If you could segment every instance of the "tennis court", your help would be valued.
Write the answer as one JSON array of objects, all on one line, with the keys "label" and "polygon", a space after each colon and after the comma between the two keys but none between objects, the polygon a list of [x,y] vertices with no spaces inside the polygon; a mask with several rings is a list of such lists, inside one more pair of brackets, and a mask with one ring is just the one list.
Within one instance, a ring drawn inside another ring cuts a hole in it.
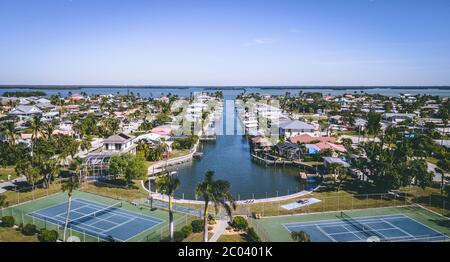
[{"label": "tennis court", "polygon": [[[126,241],[131,239],[135,236],[156,226],[164,222],[163,220],[131,211],[127,210],[121,208],[121,203],[119,202],[110,206],[81,198],[74,198],[71,203],[71,210],[69,216],[69,228],[79,232],[87,234],[96,237],[105,241]],[[28,215],[60,226],[64,226],[67,214],[67,203],[61,203],[29,213]]]},{"label": "tennis court", "polygon": [[310,235],[312,241],[317,242],[359,242],[373,240],[392,242],[423,242],[446,241],[450,239],[441,233],[413,219],[402,214],[393,215],[377,216],[361,217],[353,218],[342,212],[337,219],[307,222],[289,223],[282,225],[290,232],[297,231],[304,231]]}]

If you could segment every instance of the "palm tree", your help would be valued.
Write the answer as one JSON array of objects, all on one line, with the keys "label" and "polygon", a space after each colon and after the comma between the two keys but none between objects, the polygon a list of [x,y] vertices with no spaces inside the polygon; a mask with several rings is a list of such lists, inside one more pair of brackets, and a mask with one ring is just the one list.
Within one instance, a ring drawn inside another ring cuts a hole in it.
[{"label": "palm tree", "polygon": [[69,218],[71,206],[71,204],[73,192],[75,190],[79,187],[79,181],[78,176],[72,176],[71,179],[64,184],[63,184],[61,188],[62,192],[67,192],[68,198],[67,210],[65,223],[63,236],[63,240],[66,241],[66,234],[69,222]]},{"label": "palm tree", "polygon": [[2,128],[2,131],[1,131],[5,138],[7,139],[10,146],[14,145],[16,140],[17,134],[17,130],[15,126],[15,121],[7,121]]},{"label": "palm tree", "polygon": [[45,187],[48,188],[54,177],[59,174],[60,169],[56,160],[52,159],[50,159],[39,163],[39,165],[38,166],[44,181]]},{"label": "palm tree", "polygon": [[[169,223],[170,237],[170,241],[173,242],[174,240],[174,234],[173,213],[173,199],[174,191],[179,187],[180,183],[179,179],[168,174],[167,175],[166,175],[156,178],[156,184],[157,190],[163,194],[168,196],[169,200]],[[150,179],[149,182],[150,184]]]},{"label": "palm tree", "polygon": [[52,140],[53,132],[55,129],[54,123],[50,122],[44,125],[43,125],[42,129],[42,133],[44,137],[47,141],[51,141]]},{"label": "palm tree", "polygon": [[86,136],[85,138],[81,140],[80,145],[80,149],[83,151],[87,151],[91,149],[92,147],[92,137],[90,136]]},{"label": "palm tree", "polygon": [[205,203],[203,216],[204,222],[204,242],[208,242],[208,216],[209,214],[208,210],[209,204],[211,201],[214,205],[216,215],[220,206],[224,208],[231,221],[232,217],[232,209],[235,209],[236,207],[234,200],[229,190],[230,186],[229,182],[224,180],[213,180],[214,172],[210,170],[205,173],[204,181],[197,185],[196,192],[197,196],[201,196],[203,198]]},{"label": "palm tree", "polygon": [[33,115],[31,122],[32,136],[32,150],[31,154],[33,158],[33,152],[36,141],[41,131],[42,125],[42,123],[39,116],[37,115]]},{"label": "palm tree", "polygon": [[291,231],[291,236],[294,241],[299,242],[311,242],[311,238],[310,238],[309,234],[308,234],[304,231],[297,231],[299,232],[294,231],[292,233]]}]

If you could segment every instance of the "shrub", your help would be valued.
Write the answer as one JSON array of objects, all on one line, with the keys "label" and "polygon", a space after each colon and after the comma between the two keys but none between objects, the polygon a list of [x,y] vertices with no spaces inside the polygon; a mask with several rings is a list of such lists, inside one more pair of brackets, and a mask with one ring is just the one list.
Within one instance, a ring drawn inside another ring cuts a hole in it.
[{"label": "shrub", "polygon": [[213,225],[217,223],[216,222],[215,217],[211,214],[209,214],[208,217],[208,223],[209,225]]},{"label": "shrub", "polygon": [[192,230],[195,233],[199,233],[203,231],[204,227],[204,221],[202,220],[195,220],[191,222]]},{"label": "shrub", "polygon": [[240,216],[235,216],[237,217],[234,217],[231,225],[234,229],[241,230],[247,230],[248,226],[248,223],[245,218],[244,218]]},{"label": "shrub", "polygon": [[29,223],[24,226],[23,226],[21,230],[22,234],[26,235],[27,236],[31,236],[36,234],[37,232],[36,226],[32,224],[29,224]]},{"label": "shrub", "polygon": [[180,231],[176,231],[175,233],[174,231],[174,241],[177,242],[181,242],[186,238],[184,233]]},{"label": "shrub", "polygon": [[1,219],[2,221],[1,226],[6,227],[13,227],[15,222],[15,220],[13,216],[5,216]]},{"label": "shrub", "polygon": [[261,242],[261,240],[259,236],[257,234],[253,227],[249,227],[251,228],[248,228],[246,238],[248,242]]},{"label": "shrub", "polygon": [[183,226],[181,229],[181,231],[184,235],[184,239],[185,238],[192,234],[193,230],[193,229],[192,225],[185,225],[187,226]]},{"label": "shrub", "polygon": [[41,229],[39,234],[38,237],[39,241],[44,242],[56,242],[58,239],[58,232],[54,230],[48,230],[44,228],[42,229]]}]

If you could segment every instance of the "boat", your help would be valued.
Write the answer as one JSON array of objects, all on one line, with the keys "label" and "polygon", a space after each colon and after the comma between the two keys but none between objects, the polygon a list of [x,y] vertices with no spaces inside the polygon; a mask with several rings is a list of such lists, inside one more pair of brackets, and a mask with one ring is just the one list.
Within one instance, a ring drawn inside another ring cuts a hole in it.
[{"label": "boat", "polygon": [[197,152],[193,154],[193,157],[199,159],[203,157],[203,152]]}]

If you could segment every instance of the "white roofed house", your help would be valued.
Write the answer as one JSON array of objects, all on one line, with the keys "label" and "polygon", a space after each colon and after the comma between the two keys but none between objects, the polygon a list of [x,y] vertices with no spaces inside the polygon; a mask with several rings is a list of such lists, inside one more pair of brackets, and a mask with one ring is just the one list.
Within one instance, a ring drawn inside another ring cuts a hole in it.
[{"label": "white roofed house", "polygon": [[134,142],[134,136],[118,133],[120,134],[113,135],[103,140],[103,146],[89,153],[84,161],[83,165],[88,167],[88,169],[82,169],[85,170],[89,170],[88,174],[95,177],[100,176],[108,175],[109,165],[112,156],[120,154],[136,154],[136,148],[137,146]]},{"label": "white roofed house", "polygon": [[279,132],[280,136],[284,136],[287,138],[294,136],[299,135],[307,134],[313,136],[320,136],[320,133],[317,127],[315,126],[302,121],[296,120],[292,120],[287,122],[280,124],[279,128]]},{"label": "white roofed house", "polygon": [[410,113],[384,113],[383,115],[383,119],[390,122],[395,123],[399,123],[406,120],[413,120],[416,116],[416,114]]},{"label": "white roofed house", "polygon": [[16,116],[23,120],[23,119],[27,119],[34,115],[38,115],[38,116],[42,115],[42,110],[35,106],[23,105],[21,105],[11,110],[8,114],[12,116]]},{"label": "white roofed house", "polygon": [[136,152],[136,146],[133,142],[134,137],[132,136],[121,133],[119,134],[110,136],[103,141],[103,146],[102,151],[110,153],[130,153],[135,154]]}]

